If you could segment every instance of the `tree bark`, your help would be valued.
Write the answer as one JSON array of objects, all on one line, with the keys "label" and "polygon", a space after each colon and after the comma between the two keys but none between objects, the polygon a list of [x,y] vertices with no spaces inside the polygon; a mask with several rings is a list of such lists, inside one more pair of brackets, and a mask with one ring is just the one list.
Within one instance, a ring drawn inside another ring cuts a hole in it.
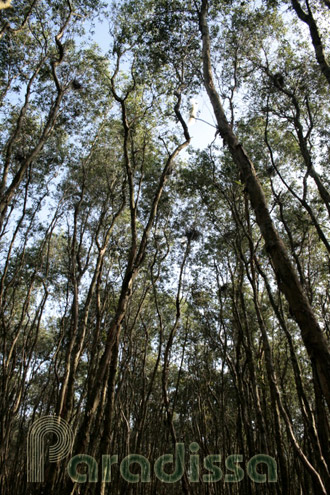
[{"label": "tree bark", "polygon": [[265,242],[266,249],[270,256],[279,286],[285,295],[291,310],[300,328],[302,337],[311,361],[316,368],[322,392],[330,408],[330,355],[328,345],[320,327],[307,297],[300,283],[296,272],[290,260],[284,244],[273,224],[262,187],[259,181],[253,164],[234,132],[225,115],[223,107],[213,81],[210,52],[211,48],[207,18],[208,8],[208,0],[202,0],[202,6],[200,14],[200,29],[202,36],[202,49],[204,84],[214,111],[218,126],[219,133],[228,147],[234,162],[238,167],[256,217],[257,222]]},{"label": "tree bark", "polygon": [[[312,41],[315,53],[316,59],[324,76],[325,76],[330,85],[330,67],[327,61],[324,53],[324,49],[320,35],[314,17],[307,1],[308,14],[305,13],[300,4],[298,0],[291,0],[292,6],[300,20],[307,24],[309,28]],[[326,4],[329,8],[329,2],[325,1]]]}]

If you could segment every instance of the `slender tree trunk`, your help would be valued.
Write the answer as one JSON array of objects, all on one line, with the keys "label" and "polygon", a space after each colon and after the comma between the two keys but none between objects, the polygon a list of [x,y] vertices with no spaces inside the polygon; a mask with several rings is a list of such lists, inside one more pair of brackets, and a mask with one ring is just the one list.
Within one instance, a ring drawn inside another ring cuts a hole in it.
[{"label": "slender tree trunk", "polygon": [[[318,29],[317,25],[314,18],[311,10],[308,1],[306,1],[308,11],[307,15],[302,8],[298,0],[291,0],[292,5],[297,15],[309,28],[312,41],[315,53],[316,59],[324,76],[325,76],[330,85],[330,67],[326,59],[322,42]],[[326,5],[329,7],[329,2],[326,0],[324,0]]]},{"label": "slender tree trunk", "polygon": [[213,81],[210,50],[211,49],[209,31],[207,20],[208,4],[207,0],[202,0],[202,6],[200,16],[200,28],[202,36],[203,52],[203,64],[204,84],[214,110],[219,132],[225,143],[228,147],[234,161],[238,167],[256,217],[256,219],[264,239],[267,251],[271,258],[279,286],[287,298],[291,310],[300,328],[303,340],[312,363],[316,368],[322,392],[330,408],[330,355],[328,345],[296,273],[283,242],[273,224],[262,187],[257,177],[254,166],[234,132],[226,117],[217,91]]}]

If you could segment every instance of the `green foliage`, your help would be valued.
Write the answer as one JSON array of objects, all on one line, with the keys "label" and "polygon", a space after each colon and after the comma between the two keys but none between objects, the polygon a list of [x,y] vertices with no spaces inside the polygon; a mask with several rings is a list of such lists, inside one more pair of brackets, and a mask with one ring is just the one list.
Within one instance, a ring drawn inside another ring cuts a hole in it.
[{"label": "green foliage", "polygon": [[[176,155],[168,171],[167,162],[187,137],[174,109],[181,94],[181,116],[186,119],[189,95],[197,94],[204,99],[199,11],[200,1],[124,0],[111,5],[97,1],[53,1],[26,2],[15,0],[15,8],[1,13],[0,64],[0,141],[1,185],[0,274],[1,444],[6,471],[0,493],[25,493],[25,434],[34,417],[60,413],[79,432],[89,418],[86,449],[93,453],[145,453],[151,460],[173,450],[174,441],[198,442],[202,454],[242,452],[246,458],[263,451],[279,460],[279,491],[317,493],[306,465],[297,463],[297,444],[323,480],[327,480],[319,445],[326,455],[326,411],[311,362],[263,240],[242,177],[218,132],[209,146]],[[329,92],[307,35],[295,21],[286,1],[243,2],[210,0],[209,22],[216,86],[232,128],[255,167],[274,222],[327,339],[330,301],[328,228],[329,208],[321,186],[329,186],[327,171],[329,156]],[[107,54],[88,39],[87,29],[107,18],[112,40]],[[63,474],[55,468],[48,493],[71,493]],[[237,488],[218,484],[211,488],[216,493],[260,493],[245,481]],[[112,481],[111,493],[123,493],[127,488],[118,477]],[[99,372],[108,349],[112,352],[103,375]],[[161,486],[163,494],[177,493],[181,487]],[[158,493],[160,487],[151,483],[142,493]],[[291,477],[286,485],[281,453]],[[319,16],[324,13],[315,1],[310,3]],[[268,484],[261,493],[274,493]],[[131,493],[142,494],[138,486]]]}]

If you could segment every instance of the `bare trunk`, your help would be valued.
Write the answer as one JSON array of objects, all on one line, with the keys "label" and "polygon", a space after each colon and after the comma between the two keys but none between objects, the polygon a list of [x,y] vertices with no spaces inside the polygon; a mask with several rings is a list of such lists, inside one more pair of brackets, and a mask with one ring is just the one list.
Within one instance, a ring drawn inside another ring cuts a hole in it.
[{"label": "bare trunk", "polygon": [[300,328],[303,340],[312,363],[316,369],[323,395],[330,407],[330,355],[327,343],[306,295],[300,283],[296,272],[290,260],[286,249],[274,225],[269,212],[262,187],[256,175],[255,168],[226,118],[218,93],[214,85],[211,65],[210,48],[210,40],[207,19],[208,4],[207,0],[203,0],[200,18],[200,26],[203,44],[203,64],[204,84],[212,105],[217,122],[219,133],[228,147],[234,161],[238,167],[256,217],[256,219],[264,239],[267,251],[271,258],[279,287],[286,296],[292,312]]}]

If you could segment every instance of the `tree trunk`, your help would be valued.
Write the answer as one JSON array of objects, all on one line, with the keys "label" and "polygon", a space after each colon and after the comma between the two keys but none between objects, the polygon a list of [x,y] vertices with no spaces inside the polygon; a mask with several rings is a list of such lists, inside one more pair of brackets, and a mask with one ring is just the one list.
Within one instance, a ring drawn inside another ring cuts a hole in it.
[{"label": "tree trunk", "polygon": [[203,55],[203,71],[205,87],[212,105],[217,122],[219,132],[229,150],[234,161],[238,167],[256,217],[257,221],[265,242],[266,249],[270,256],[279,286],[287,298],[290,308],[300,328],[302,337],[311,361],[316,369],[323,395],[330,407],[330,355],[328,345],[305,293],[300,283],[296,272],[290,260],[283,242],[275,228],[268,209],[265,196],[261,185],[257,177],[254,166],[234,132],[226,117],[217,91],[214,86],[211,63],[209,30],[207,20],[208,4],[207,0],[203,0],[200,16],[200,28],[202,36]]}]

